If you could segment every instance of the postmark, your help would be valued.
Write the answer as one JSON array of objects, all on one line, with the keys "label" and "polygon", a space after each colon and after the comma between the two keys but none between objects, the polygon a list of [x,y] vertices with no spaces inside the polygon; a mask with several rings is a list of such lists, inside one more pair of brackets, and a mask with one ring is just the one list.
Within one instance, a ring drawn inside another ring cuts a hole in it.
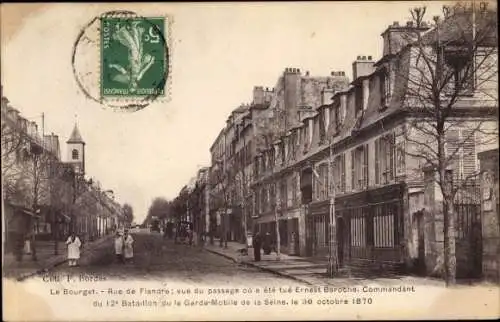
[{"label": "postmark", "polygon": [[116,110],[133,112],[141,109],[156,101],[168,100],[168,87],[171,64],[169,49],[170,27],[170,17],[150,16],[144,17],[130,11],[111,11],[94,18],[82,29],[76,40],[73,48],[72,63],[75,79],[82,93],[88,98],[99,103],[104,107]]}]

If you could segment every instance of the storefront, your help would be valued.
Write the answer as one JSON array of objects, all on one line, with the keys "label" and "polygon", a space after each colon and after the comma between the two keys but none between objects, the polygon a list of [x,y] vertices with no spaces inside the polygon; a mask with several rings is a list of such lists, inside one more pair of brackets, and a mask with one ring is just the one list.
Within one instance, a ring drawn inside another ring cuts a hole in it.
[{"label": "storefront", "polygon": [[403,185],[393,185],[366,191],[336,199],[337,237],[339,245],[339,256],[346,264],[361,263],[367,265],[380,266],[380,264],[403,265],[404,257],[402,243],[404,239],[403,202]]}]

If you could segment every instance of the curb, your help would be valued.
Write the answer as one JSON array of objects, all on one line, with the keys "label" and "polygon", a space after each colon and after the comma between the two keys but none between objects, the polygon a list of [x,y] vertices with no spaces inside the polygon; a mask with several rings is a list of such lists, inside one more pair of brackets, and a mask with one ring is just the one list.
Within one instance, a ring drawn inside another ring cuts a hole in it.
[{"label": "curb", "polygon": [[239,261],[235,258],[232,256],[212,249],[204,248],[207,251],[212,253],[226,258],[231,260],[236,263],[240,264],[244,264],[256,268],[260,269],[260,270],[275,274],[276,275],[290,279],[292,279],[312,286],[315,285],[315,284],[308,281],[304,279],[272,269],[271,268],[263,267],[259,265],[249,261]]},{"label": "curb", "polygon": [[[64,258],[56,260],[49,264],[49,263],[44,264],[45,267],[37,269],[31,272],[22,274],[15,279],[18,281],[22,281],[34,276],[44,273],[50,270],[67,262],[67,258]],[[100,245],[109,239],[112,236],[108,236],[104,238],[103,238],[94,245],[91,245],[96,247]]]}]

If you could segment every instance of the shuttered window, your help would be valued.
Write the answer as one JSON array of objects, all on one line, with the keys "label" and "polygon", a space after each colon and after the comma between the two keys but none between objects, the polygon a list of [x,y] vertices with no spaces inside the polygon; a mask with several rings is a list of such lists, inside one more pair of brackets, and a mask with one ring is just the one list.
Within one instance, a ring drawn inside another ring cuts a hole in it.
[{"label": "shuttered window", "polygon": [[346,169],[345,158],[345,154],[342,154],[341,157],[341,167],[340,165],[341,173],[341,191],[344,192],[346,191]]},{"label": "shuttered window", "polygon": [[477,170],[476,165],[476,159],[477,157],[476,152],[475,135],[474,131],[470,130],[462,130],[462,138],[463,142],[462,146],[463,152],[463,177],[465,178],[472,175],[476,173]]},{"label": "shuttered window", "polygon": [[379,153],[380,147],[380,140],[378,139],[376,139],[374,143],[375,145],[375,159],[375,184],[379,184],[380,182],[380,157]]},{"label": "shuttered window", "polygon": [[365,218],[362,216],[361,209],[357,209],[353,212],[353,216],[351,218],[351,246],[357,247],[361,247],[366,245],[366,235]]},{"label": "shuttered window", "polygon": [[452,169],[453,173],[453,180],[456,181],[461,177],[461,159],[460,161],[461,148],[459,145],[459,134],[460,136],[459,130],[448,130],[446,134],[445,149],[447,163],[448,167]]},{"label": "shuttered window", "polygon": [[368,186],[368,167],[369,169],[368,162],[368,146],[367,144],[363,146],[363,166],[362,164],[363,169],[363,173],[362,182],[363,188],[367,188]]},{"label": "shuttered window", "polygon": [[355,165],[356,161],[355,154],[355,149],[351,150],[351,190],[355,190],[357,185],[356,184],[356,180]]}]

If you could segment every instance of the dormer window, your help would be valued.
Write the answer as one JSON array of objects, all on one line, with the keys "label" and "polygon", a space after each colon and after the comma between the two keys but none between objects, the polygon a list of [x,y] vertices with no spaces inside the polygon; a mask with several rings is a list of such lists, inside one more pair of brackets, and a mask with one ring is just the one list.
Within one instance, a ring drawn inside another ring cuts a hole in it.
[{"label": "dormer window", "polygon": [[363,91],[363,87],[361,83],[357,85],[355,89],[355,112],[356,116],[361,112],[363,111],[364,98]]},{"label": "dormer window", "polygon": [[388,107],[390,99],[391,93],[391,88],[390,75],[389,71],[385,68],[383,69],[382,69],[379,75],[379,82],[380,86],[379,90],[381,95],[380,107],[378,109],[383,110]]},{"label": "dormer window", "polygon": [[323,108],[320,113],[318,118],[319,124],[318,123],[319,129],[319,138],[321,143],[324,142],[326,133],[325,122],[325,111]]},{"label": "dormer window", "polygon": [[341,124],[341,117],[340,104],[337,104],[334,108],[334,112],[335,126],[336,132],[338,132],[340,128]]},{"label": "dormer window", "polygon": [[449,95],[471,95],[474,89],[474,85],[472,60],[470,56],[465,53],[461,52],[457,50],[447,50],[444,54],[445,63],[449,69],[449,74],[445,75],[449,78],[450,83],[448,87]]},{"label": "dormer window", "polygon": [[73,149],[72,152],[72,160],[78,160],[79,158],[79,151],[77,149]]}]

